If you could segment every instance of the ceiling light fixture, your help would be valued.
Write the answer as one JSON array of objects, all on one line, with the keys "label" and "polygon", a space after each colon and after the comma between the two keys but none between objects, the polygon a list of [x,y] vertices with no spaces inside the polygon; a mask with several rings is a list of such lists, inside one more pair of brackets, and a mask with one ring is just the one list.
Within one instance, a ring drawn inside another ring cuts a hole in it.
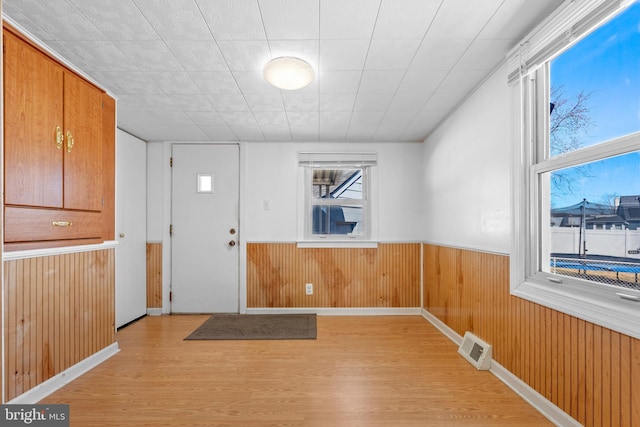
[{"label": "ceiling light fixture", "polygon": [[263,73],[264,79],[276,88],[287,90],[295,90],[303,88],[307,86],[313,81],[315,74],[313,68],[304,60],[294,57],[278,57],[268,62],[265,67]]}]

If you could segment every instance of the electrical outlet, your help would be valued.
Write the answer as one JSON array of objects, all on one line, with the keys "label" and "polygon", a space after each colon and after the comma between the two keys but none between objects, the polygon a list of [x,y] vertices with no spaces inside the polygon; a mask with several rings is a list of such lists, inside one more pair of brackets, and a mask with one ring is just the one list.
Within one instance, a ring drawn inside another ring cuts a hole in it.
[{"label": "electrical outlet", "polygon": [[312,283],[308,283],[304,286],[306,286],[306,295],[312,295],[313,293],[313,285]]}]

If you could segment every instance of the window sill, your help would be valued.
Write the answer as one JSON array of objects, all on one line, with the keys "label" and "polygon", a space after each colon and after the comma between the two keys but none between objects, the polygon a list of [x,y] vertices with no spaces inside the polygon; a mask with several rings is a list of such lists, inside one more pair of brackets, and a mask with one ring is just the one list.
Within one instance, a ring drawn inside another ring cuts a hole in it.
[{"label": "window sill", "polygon": [[578,318],[610,329],[635,338],[640,339],[640,302],[620,298],[619,293],[636,296],[640,295],[640,292],[621,288],[604,289],[600,286],[572,284],[574,283],[550,284],[531,282],[523,282],[510,292],[511,294]]},{"label": "window sill", "polygon": [[311,241],[297,241],[297,248],[378,248],[378,242],[374,241],[361,241],[355,240],[351,241],[339,240],[315,240]]}]

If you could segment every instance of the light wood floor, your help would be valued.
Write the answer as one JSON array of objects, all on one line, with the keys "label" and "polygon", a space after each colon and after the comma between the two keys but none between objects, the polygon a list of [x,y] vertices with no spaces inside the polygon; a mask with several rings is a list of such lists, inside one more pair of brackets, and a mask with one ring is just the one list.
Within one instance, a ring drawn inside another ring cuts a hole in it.
[{"label": "light wood floor", "polygon": [[549,426],[549,422],[489,372],[478,371],[456,353],[457,347],[420,316],[342,317],[318,317],[318,340],[264,341],[182,341],[207,315],[147,317],[121,330],[117,335],[121,350],[117,355],[47,398],[44,403],[70,403],[71,426],[323,426]]}]

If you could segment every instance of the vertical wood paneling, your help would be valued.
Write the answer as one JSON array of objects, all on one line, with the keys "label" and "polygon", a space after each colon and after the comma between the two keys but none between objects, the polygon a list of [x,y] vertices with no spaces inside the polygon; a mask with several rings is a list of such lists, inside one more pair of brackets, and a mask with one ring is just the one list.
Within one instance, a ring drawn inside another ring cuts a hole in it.
[{"label": "vertical wood paneling", "polygon": [[147,308],[162,308],[162,243],[146,243],[146,270],[147,302]]},{"label": "vertical wood paneling", "polygon": [[[248,243],[247,248],[247,306],[251,308],[272,307],[362,307],[367,308],[390,307],[420,307],[420,243],[379,244],[377,248],[297,248],[297,244],[283,243]],[[314,295],[305,295],[305,283],[314,283]]]},{"label": "vertical wood paneling", "polygon": [[5,312],[5,400],[10,400],[111,344],[115,342],[114,277],[114,249],[4,261],[4,282],[6,299]]},{"label": "vertical wood paneling", "polygon": [[563,410],[586,426],[625,426],[640,427],[640,341],[630,337],[510,295],[509,290],[509,260],[506,256],[428,245],[423,246],[423,307],[461,335],[468,329],[494,346],[494,359]]}]

